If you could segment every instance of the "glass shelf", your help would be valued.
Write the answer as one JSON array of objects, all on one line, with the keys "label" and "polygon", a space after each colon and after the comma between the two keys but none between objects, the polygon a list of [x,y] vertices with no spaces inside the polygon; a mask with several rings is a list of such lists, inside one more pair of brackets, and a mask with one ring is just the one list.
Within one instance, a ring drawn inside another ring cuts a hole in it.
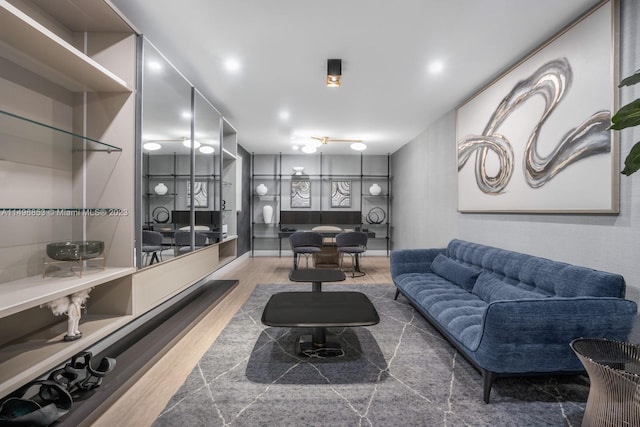
[{"label": "glass shelf", "polygon": [[121,148],[92,138],[46,124],[2,110],[0,110],[0,126],[3,135],[11,135],[15,141],[20,142],[25,140],[45,145],[71,145],[71,151],[113,152],[122,152]]}]

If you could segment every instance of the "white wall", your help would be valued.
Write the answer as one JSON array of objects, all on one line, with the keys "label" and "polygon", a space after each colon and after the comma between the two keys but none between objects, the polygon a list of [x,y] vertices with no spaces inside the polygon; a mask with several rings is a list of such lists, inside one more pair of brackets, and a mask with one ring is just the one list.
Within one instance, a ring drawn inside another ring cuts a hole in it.
[{"label": "white wall", "polygon": [[[630,177],[620,176],[620,215],[482,214],[462,214],[457,211],[457,180],[455,142],[455,111],[451,111],[433,123],[421,134],[392,156],[393,190],[393,248],[442,247],[453,237],[622,274],[627,282],[627,297],[640,302],[640,171]],[[635,0],[621,0],[620,76],[628,76],[640,67],[640,4]],[[634,142],[640,141],[640,129],[630,129],[620,132],[621,159],[624,159]],[[640,96],[640,85],[620,90],[620,106]]]}]

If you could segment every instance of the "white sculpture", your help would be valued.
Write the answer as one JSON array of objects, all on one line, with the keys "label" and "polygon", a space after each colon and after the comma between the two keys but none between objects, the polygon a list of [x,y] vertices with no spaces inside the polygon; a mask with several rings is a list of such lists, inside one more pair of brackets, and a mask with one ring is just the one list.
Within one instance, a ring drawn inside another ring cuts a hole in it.
[{"label": "white sculpture", "polygon": [[79,324],[81,316],[81,312],[92,288],[91,288],[66,296],[58,298],[46,304],[47,307],[50,308],[55,316],[66,314],[68,318],[67,333],[64,337],[64,341],[73,341],[82,337],[82,334],[79,330]]},{"label": "white sculpture", "polygon": [[256,193],[261,196],[266,195],[268,191],[268,189],[266,185],[262,183],[256,187]]},{"label": "white sculpture", "polygon": [[164,195],[168,192],[168,188],[164,183],[160,183],[155,186],[154,191],[155,191],[157,195]]},{"label": "white sculpture", "polygon": [[371,195],[376,196],[380,194],[382,190],[380,186],[376,183],[375,183],[370,186],[369,191]]},{"label": "white sculpture", "polygon": [[263,217],[265,224],[270,224],[272,220],[273,216],[273,207],[269,205],[265,205],[264,207],[263,205]]}]

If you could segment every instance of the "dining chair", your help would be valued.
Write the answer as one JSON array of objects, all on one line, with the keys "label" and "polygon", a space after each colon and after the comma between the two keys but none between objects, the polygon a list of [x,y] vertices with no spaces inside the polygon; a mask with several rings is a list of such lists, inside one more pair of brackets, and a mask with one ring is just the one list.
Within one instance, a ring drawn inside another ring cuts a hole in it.
[{"label": "dining chair", "polygon": [[162,251],[163,249],[162,244],[163,236],[161,232],[146,230],[142,230],[142,250],[144,258],[144,264],[149,265],[153,264],[155,259],[155,262],[160,262],[162,259]]},{"label": "dining chair", "polygon": [[289,238],[293,254],[293,269],[297,269],[298,265],[298,259],[299,255],[304,255],[306,258],[306,267],[309,268],[309,257],[316,253],[320,252],[322,250],[323,240],[323,236],[319,233],[311,231],[294,232]]},{"label": "dining chair", "polygon": [[335,237],[337,247],[337,251],[340,255],[340,268],[342,268],[344,253],[350,256],[352,260],[352,267],[351,269],[352,277],[356,277],[356,272],[358,276],[363,276],[365,273],[360,270],[359,263],[359,259],[360,255],[367,251],[367,247],[368,237],[367,233],[359,231],[351,231],[347,232],[341,233]]},{"label": "dining chair", "polygon": [[[191,244],[190,231],[176,231],[174,238],[175,245],[178,253],[185,253],[191,251]],[[205,246],[207,237],[206,235],[195,231],[195,235],[194,250],[199,249]]]}]

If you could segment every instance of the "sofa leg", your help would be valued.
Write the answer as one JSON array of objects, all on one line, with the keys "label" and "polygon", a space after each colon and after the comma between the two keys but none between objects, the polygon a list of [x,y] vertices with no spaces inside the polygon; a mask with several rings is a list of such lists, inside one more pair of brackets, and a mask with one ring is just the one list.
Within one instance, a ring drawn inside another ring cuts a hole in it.
[{"label": "sofa leg", "polygon": [[482,369],[482,374],[484,382],[483,391],[483,399],[486,404],[488,404],[490,399],[490,395],[492,386],[497,376],[495,373]]},{"label": "sofa leg", "polygon": [[397,287],[396,292],[394,298],[394,300],[398,300],[397,299],[400,293],[400,291]]}]

